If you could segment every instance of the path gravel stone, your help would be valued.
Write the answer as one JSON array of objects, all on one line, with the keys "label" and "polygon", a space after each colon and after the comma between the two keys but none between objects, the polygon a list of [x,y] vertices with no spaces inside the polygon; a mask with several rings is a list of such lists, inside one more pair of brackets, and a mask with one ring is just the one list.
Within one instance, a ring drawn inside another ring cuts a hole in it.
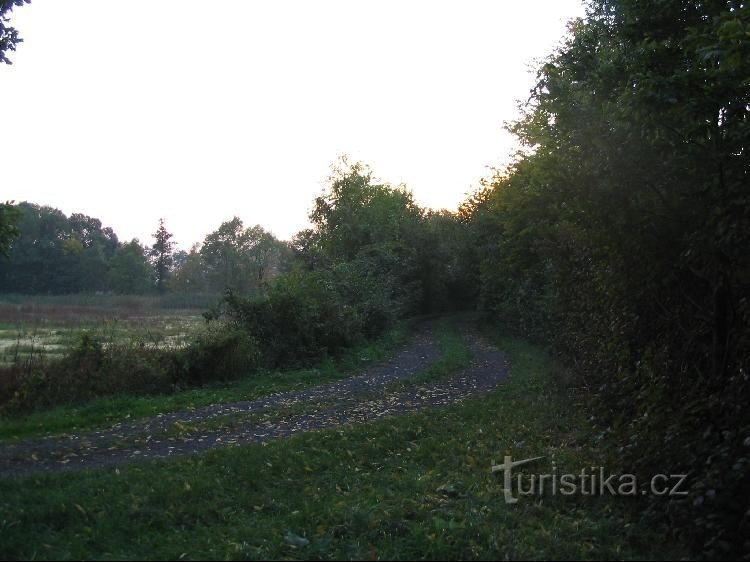
[{"label": "path gravel stone", "polygon": [[[13,476],[42,472],[111,466],[142,459],[161,458],[197,453],[215,448],[265,442],[302,432],[371,421],[384,417],[398,415],[428,407],[449,405],[492,390],[507,376],[507,360],[503,353],[484,343],[474,332],[464,331],[473,355],[471,366],[440,382],[409,385],[408,380],[434,363],[441,356],[429,324],[417,334],[412,344],[391,359],[366,370],[361,374],[328,384],[272,395],[256,400],[214,405],[199,409],[171,413],[140,421],[117,425],[105,430],[88,432],[62,437],[26,440],[8,445],[0,445],[0,476]],[[268,419],[251,419],[217,429],[191,433],[185,437],[170,436],[163,431],[174,424],[200,423],[230,415],[269,413]],[[273,412],[283,413],[289,407],[290,414],[278,416]]]}]

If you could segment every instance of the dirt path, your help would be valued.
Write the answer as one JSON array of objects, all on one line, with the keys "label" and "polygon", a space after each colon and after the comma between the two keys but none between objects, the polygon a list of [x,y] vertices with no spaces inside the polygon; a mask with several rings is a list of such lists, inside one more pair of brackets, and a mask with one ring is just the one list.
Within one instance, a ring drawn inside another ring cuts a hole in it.
[{"label": "dirt path", "polygon": [[[465,333],[474,358],[468,368],[441,382],[409,385],[409,378],[424,370],[441,357],[432,330],[428,328],[418,334],[413,344],[388,361],[368,369],[360,375],[332,383],[268,396],[258,400],[214,405],[200,409],[172,413],[132,423],[117,425],[105,430],[88,432],[60,438],[33,439],[0,446],[0,477],[79,468],[108,466],[150,458],[162,458],[205,451],[213,448],[263,442],[301,432],[369,421],[387,416],[397,415],[431,406],[449,405],[492,389],[504,379],[507,373],[507,362],[503,353],[482,343],[474,333]],[[186,434],[173,432],[175,428],[190,428]]]}]

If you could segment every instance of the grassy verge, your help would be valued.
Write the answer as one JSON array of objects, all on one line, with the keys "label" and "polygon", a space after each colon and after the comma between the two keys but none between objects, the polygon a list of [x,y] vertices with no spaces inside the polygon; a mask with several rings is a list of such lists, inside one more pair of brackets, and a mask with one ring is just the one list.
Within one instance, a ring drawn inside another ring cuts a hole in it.
[{"label": "grassy verge", "polygon": [[471,360],[472,354],[457,325],[455,316],[441,320],[436,329],[436,337],[441,354],[440,358],[426,369],[407,380],[396,383],[393,387],[403,387],[439,381],[444,379],[454,374],[459,370],[468,366]]},{"label": "grassy verge", "polygon": [[218,430],[233,429],[243,425],[251,424],[255,425],[275,423],[293,416],[313,413],[333,406],[335,402],[315,402],[313,403],[304,403],[258,412],[245,412],[213,417],[208,419],[185,422],[176,421],[161,430],[157,436],[159,438],[173,438],[177,439],[190,438],[200,434]]},{"label": "grassy verge", "polygon": [[157,415],[163,413],[197,408],[217,403],[256,399],[274,393],[325,383],[342,378],[363,367],[392,355],[407,341],[407,332],[404,326],[391,331],[378,340],[356,347],[337,358],[324,361],[315,368],[261,373],[245,379],[223,383],[217,383],[169,395],[141,397],[125,395],[98,399],[79,406],[63,406],[44,411],[35,412],[20,418],[0,418],[0,440],[15,440],[33,437],[56,435],[109,426],[113,424]]},{"label": "grassy verge", "polygon": [[[188,422],[174,422],[159,432],[156,437],[181,439],[212,431],[235,428],[241,425],[250,424],[272,423],[295,415],[310,414],[333,407],[337,403],[333,395],[329,401],[305,402],[281,408],[257,412],[245,412],[214,416],[207,419]],[[426,369],[404,381],[388,385],[385,390],[398,390],[417,384],[432,382],[447,378],[468,365],[471,359],[471,352],[454,321],[448,319],[439,323],[435,331],[441,353],[440,358]],[[123,446],[144,442],[146,435],[138,435],[121,441],[118,445]],[[383,392],[374,393],[371,398],[375,398]],[[361,400],[368,399],[362,395]]]},{"label": "grassy verge", "polygon": [[514,506],[503,502],[502,481],[489,472],[491,462],[509,454],[518,459],[544,455],[533,470],[547,471],[553,459],[561,471],[577,472],[599,462],[584,421],[551,380],[551,362],[536,349],[516,340],[501,340],[512,361],[511,377],[494,394],[453,407],[426,411],[349,428],[302,434],[265,445],[218,450],[197,456],[89,471],[0,480],[0,552],[11,558],[180,558],[184,559],[345,558],[639,559],[680,558],[687,554],[666,540],[662,531],[635,517],[636,499],[610,496],[522,497]]},{"label": "grassy verge", "polygon": [[[109,344],[141,344],[150,348],[178,348],[187,345],[205,326],[205,320],[195,311],[180,311],[184,314],[171,314],[167,313],[157,316],[109,317],[97,318],[73,315],[66,320],[54,319],[50,320],[40,316],[30,320],[22,320],[15,323],[0,322],[0,365],[4,364],[10,365],[31,355],[61,355],[75,345],[85,333],[94,336]],[[99,309],[102,314],[109,309]]]},{"label": "grassy verge", "polygon": [[108,450],[129,448],[144,444],[151,440],[163,440],[182,441],[192,439],[203,434],[219,430],[235,429],[240,426],[250,424],[254,425],[271,424],[298,415],[315,412],[332,406],[333,402],[316,402],[312,403],[303,403],[256,412],[245,412],[222,415],[200,420],[188,421],[175,421],[153,433],[139,433],[115,439],[107,444]]},{"label": "grassy verge", "polygon": [[21,312],[31,310],[51,310],[74,307],[80,312],[83,307],[90,310],[99,309],[116,309],[149,313],[154,310],[193,309],[199,313],[213,305],[221,298],[221,294],[205,293],[195,294],[173,293],[162,295],[132,295],[92,294],[82,293],[63,295],[34,295],[12,294],[7,293],[0,295],[0,319],[4,307],[12,311]]}]

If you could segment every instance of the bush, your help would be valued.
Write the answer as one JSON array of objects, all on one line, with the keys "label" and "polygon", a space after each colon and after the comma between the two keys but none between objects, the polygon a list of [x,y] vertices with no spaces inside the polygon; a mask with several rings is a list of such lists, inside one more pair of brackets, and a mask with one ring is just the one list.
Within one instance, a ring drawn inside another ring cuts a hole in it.
[{"label": "bush", "polygon": [[229,380],[250,374],[258,369],[260,365],[260,353],[257,343],[248,332],[235,327],[222,325],[218,328],[203,333],[181,355],[180,381],[189,384],[202,384],[212,380]]},{"label": "bush", "polygon": [[137,394],[152,394],[170,391],[174,386],[176,371],[175,351],[148,348],[141,343],[125,345],[108,345],[102,338],[84,333],[78,341],[63,358],[51,361],[37,360],[7,368],[5,379],[12,387],[5,386],[5,402],[1,409],[6,413],[18,413],[61,404],[83,402],[94,398],[122,393]]},{"label": "bush", "polygon": [[479,304],[483,314],[514,332],[552,347],[578,374],[577,385],[591,389],[590,409],[623,473],[634,473],[641,482],[662,471],[688,474],[689,501],[672,498],[651,498],[653,511],[674,522],[705,557],[750,557],[750,394],[750,252],[748,169],[747,85],[742,82],[750,73],[750,42],[739,40],[747,27],[749,10],[722,3],[651,3],[617,0],[591,3],[588,17],[571,28],[571,36],[543,66],[525,114],[511,129],[530,150],[465,206],[478,252]]},{"label": "bush", "polygon": [[223,318],[237,330],[242,330],[257,343],[262,364],[270,368],[292,365],[335,354],[363,337],[364,317],[357,307],[345,302],[328,277],[318,272],[306,272],[287,275],[277,280],[261,297],[240,297],[229,291],[222,303],[212,314],[210,318]]}]

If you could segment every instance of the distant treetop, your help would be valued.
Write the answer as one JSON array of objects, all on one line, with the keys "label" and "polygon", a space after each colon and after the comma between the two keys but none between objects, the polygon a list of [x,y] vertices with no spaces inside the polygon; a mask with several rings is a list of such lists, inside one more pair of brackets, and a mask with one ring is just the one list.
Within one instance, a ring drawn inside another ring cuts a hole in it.
[{"label": "distant treetop", "polygon": [[10,21],[8,15],[15,6],[22,6],[24,3],[29,4],[32,0],[0,0],[0,62],[8,64],[13,64],[6,56],[6,52],[16,50],[16,45],[24,41],[19,36],[17,30],[13,27],[5,25]]}]

